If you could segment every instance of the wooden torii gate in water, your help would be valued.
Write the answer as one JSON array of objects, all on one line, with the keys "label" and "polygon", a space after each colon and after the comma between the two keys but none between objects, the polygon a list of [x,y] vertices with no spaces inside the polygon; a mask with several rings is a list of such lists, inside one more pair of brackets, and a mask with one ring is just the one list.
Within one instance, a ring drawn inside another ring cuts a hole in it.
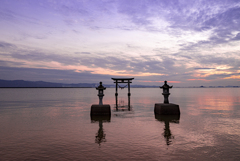
[{"label": "wooden torii gate in water", "polygon": [[118,96],[118,83],[127,83],[128,85],[128,96],[131,96],[130,89],[130,83],[133,83],[131,81],[135,78],[110,78],[115,81],[113,82],[116,83],[116,91],[115,96]]}]

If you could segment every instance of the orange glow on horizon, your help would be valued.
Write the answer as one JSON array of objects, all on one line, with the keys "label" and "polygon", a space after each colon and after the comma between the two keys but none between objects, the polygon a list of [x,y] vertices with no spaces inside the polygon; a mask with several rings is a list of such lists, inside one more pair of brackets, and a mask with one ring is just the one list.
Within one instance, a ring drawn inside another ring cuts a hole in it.
[{"label": "orange glow on horizon", "polygon": [[[141,82],[165,82],[163,81],[153,81],[147,80],[149,81],[138,81]],[[166,82],[173,83],[181,83],[181,81],[168,81]]]},{"label": "orange glow on horizon", "polygon": [[[43,61],[38,61],[18,60],[10,57],[6,57],[1,60],[8,61],[10,61],[18,63],[20,63],[23,65],[17,66],[16,66],[12,64],[8,66],[13,67],[33,68],[40,69],[46,69],[67,70],[71,70],[80,73],[84,72],[88,72],[92,74],[110,75],[115,76],[131,76],[136,77],[141,76],[145,77],[150,76],[162,76],[167,74],[156,73],[142,72],[138,72],[134,73],[134,71],[124,70],[113,70],[110,68],[106,69],[101,67],[91,66],[87,66],[79,64],[68,65],[60,63],[56,61],[45,62]],[[232,74],[239,73],[240,69],[233,72],[227,70],[231,67],[227,66],[217,66],[219,67],[215,67],[215,69],[211,69],[207,71],[201,70],[196,71],[194,75],[191,75],[195,78],[191,79],[187,79],[187,81],[203,81],[208,82],[214,80],[207,80],[203,78],[213,75],[220,74]],[[219,78],[222,79],[226,79],[224,80],[231,79],[240,79],[240,75],[234,75],[230,76],[226,76],[225,78]],[[147,80],[143,81],[139,81],[142,82],[164,82],[162,81],[154,81]],[[183,83],[180,81],[167,81],[170,83]]]},{"label": "orange glow on horizon", "polygon": [[[41,67],[41,69],[47,69],[66,70],[74,70],[74,71],[79,73],[88,71],[92,74],[100,74],[118,76],[150,76],[157,75],[161,76],[166,74],[156,73],[148,73],[150,72],[143,73],[145,72],[137,73],[128,73],[130,72],[125,70],[121,70],[115,71],[117,70],[106,69],[101,67],[97,67],[91,66],[93,67],[89,67],[82,65],[65,65],[61,63],[54,61],[49,62],[37,61],[34,62],[24,60],[18,61],[17,62],[24,64],[20,67],[29,68],[37,68]],[[12,59],[10,60],[14,61],[16,60]],[[16,66],[12,66],[10,67],[14,67]]]},{"label": "orange glow on horizon", "polygon": [[186,79],[189,81],[194,81],[199,80],[206,81],[210,81],[212,80],[200,79]]},{"label": "orange glow on horizon", "polygon": [[233,76],[222,78],[225,79],[240,79],[240,76],[233,75]]}]

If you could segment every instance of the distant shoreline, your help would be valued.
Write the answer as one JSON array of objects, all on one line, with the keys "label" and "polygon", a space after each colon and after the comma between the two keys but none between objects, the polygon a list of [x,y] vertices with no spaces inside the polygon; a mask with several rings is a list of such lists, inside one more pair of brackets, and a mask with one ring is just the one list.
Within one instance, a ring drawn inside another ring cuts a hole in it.
[{"label": "distant shoreline", "polygon": [[0,87],[1,88],[96,88],[94,87]]},{"label": "distant shoreline", "polygon": [[[97,88],[95,87],[0,87],[1,88]],[[240,88],[240,86],[235,86],[237,87],[173,87],[176,88],[202,88],[200,89],[209,88]],[[158,87],[130,87],[133,88],[160,88]],[[114,87],[106,87],[109,88],[116,88]]]},{"label": "distant shoreline", "polygon": [[[1,80],[0,78],[0,88],[95,88],[100,84],[98,83],[78,83],[74,84],[58,83],[49,82],[39,81],[34,81],[16,80]],[[236,85],[230,85],[224,86],[220,85],[214,86],[215,85],[208,86],[200,85],[198,86],[180,87],[175,86],[172,88],[240,88],[240,86]],[[134,88],[159,88],[159,86],[153,85],[143,85],[135,84],[137,85],[132,85],[129,87]],[[116,88],[116,85],[114,84],[102,84],[107,88]]]}]

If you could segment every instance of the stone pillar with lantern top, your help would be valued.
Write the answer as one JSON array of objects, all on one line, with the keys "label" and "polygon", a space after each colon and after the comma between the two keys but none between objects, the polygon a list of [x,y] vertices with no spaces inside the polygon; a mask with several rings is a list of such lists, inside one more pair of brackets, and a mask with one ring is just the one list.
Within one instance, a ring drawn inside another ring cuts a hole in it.
[{"label": "stone pillar with lantern top", "polygon": [[104,93],[103,95],[103,90],[107,89],[102,85],[102,82],[100,82],[100,85],[95,89],[98,90],[99,101],[99,105],[103,105],[102,98],[103,100]]},{"label": "stone pillar with lantern top", "polygon": [[154,110],[155,114],[164,115],[180,115],[180,112],[179,105],[171,103],[170,104],[168,98],[170,94],[168,90],[174,86],[169,86],[167,83],[167,81],[165,81],[164,85],[160,87],[160,88],[164,90],[163,91],[162,95],[164,96],[164,102],[162,103],[156,103],[155,106]]},{"label": "stone pillar with lantern top", "polygon": [[104,90],[106,89],[102,84],[102,82],[100,82],[100,85],[95,89],[98,90],[99,104],[94,104],[91,106],[91,110],[90,114],[91,116],[94,115],[111,115],[111,110],[110,105],[106,104],[103,104],[103,102]]},{"label": "stone pillar with lantern top", "polygon": [[169,91],[169,89],[173,87],[174,86],[170,86],[166,83],[168,82],[166,80],[164,84],[162,87],[159,87],[163,89],[163,93],[162,94],[164,97],[164,104],[169,104],[169,102],[168,98],[170,94]]}]

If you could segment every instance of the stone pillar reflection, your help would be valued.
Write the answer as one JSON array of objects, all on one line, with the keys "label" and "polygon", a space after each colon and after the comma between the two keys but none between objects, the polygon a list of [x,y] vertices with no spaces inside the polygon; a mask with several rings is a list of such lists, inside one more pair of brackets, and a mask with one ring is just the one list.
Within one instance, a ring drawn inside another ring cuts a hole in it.
[{"label": "stone pillar reflection", "polygon": [[95,139],[95,143],[99,144],[99,146],[100,146],[102,142],[106,142],[105,136],[107,135],[104,133],[103,127],[103,123],[101,119],[99,122],[99,129],[97,133],[96,134]]},{"label": "stone pillar reflection", "polygon": [[163,135],[166,141],[167,146],[168,145],[171,145],[172,142],[171,139],[174,139],[174,136],[172,136],[169,124],[169,121],[165,121],[165,126],[164,130]]}]

